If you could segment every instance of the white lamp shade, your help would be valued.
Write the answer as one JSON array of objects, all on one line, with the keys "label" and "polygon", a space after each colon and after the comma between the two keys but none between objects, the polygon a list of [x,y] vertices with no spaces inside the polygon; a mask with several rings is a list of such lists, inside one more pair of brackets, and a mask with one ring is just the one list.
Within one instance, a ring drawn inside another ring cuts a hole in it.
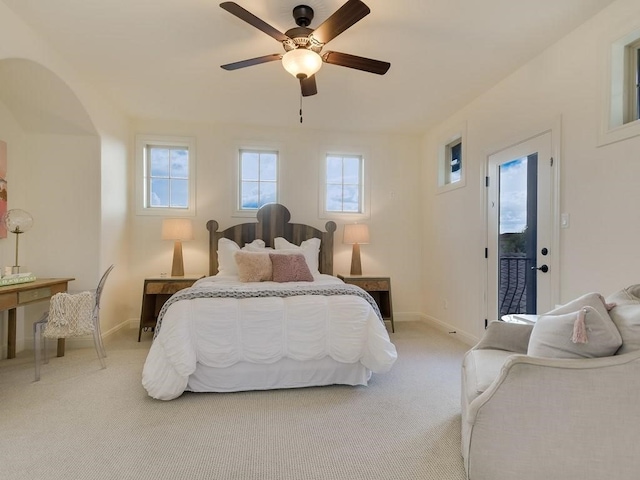
[{"label": "white lamp shade", "polygon": [[283,68],[296,78],[304,78],[309,77],[316,73],[322,66],[322,58],[314,51],[303,48],[299,48],[289,51],[283,56],[282,60]]},{"label": "white lamp shade", "polygon": [[368,225],[364,224],[347,224],[344,226],[343,243],[348,244],[368,244],[370,240],[369,231]]},{"label": "white lamp shade", "polygon": [[179,240],[184,241],[193,240],[193,227],[191,219],[185,219],[180,218],[176,219],[163,219],[162,228],[162,240]]}]

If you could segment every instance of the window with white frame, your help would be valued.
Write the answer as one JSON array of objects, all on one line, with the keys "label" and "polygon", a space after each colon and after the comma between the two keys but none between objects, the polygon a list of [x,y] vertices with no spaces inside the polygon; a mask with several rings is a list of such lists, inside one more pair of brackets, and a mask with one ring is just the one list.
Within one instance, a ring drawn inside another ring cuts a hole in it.
[{"label": "window with white frame", "polygon": [[239,153],[239,192],[238,205],[240,211],[246,211],[255,210],[268,203],[273,203],[278,201],[278,151],[265,150],[241,149]]},{"label": "window with white frame", "polygon": [[603,99],[602,103],[600,133],[598,141],[599,146],[605,145],[640,135],[640,27],[609,43],[603,42],[600,56],[603,79]]},{"label": "window with white frame", "polygon": [[460,138],[446,146],[446,160],[448,167],[445,173],[445,183],[447,184],[459,182],[461,180],[462,166],[462,142]]},{"label": "window with white frame", "polygon": [[137,174],[137,202],[136,210],[138,214],[149,215],[195,215],[195,140],[191,137],[172,137],[152,135],[137,135],[136,140]]},{"label": "window with white frame", "polygon": [[439,139],[438,150],[438,191],[440,193],[465,186],[464,142],[466,131],[466,122],[455,130],[456,133],[448,132]]},{"label": "window with white frame", "polygon": [[624,89],[626,98],[624,116],[624,123],[628,123],[640,119],[640,39],[639,39],[625,47],[625,62],[626,66],[625,79],[625,87]]},{"label": "window with white frame", "polygon": [[359,214],[364,213],[364,161],[362,155],[353,155],[333,154],[326,154],[325,169],[324,208],[326,213],[338,213]]}]

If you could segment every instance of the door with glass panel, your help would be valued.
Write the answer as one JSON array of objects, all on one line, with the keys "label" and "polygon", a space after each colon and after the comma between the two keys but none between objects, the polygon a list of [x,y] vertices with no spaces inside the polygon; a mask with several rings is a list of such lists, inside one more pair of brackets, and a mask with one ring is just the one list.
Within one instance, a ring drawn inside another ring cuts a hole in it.
[{"label": "door with glass panel", "polygon": [[554,204],[552,184],[556,167],[552,158],[551,131],[493,154],[489,157],[487,182],[488,194],[488,248],[487,252],[488,266],[488,320],[497,319],[506,314],[537,314],[552,309],[554,277],[558,274],[553,268],[555,252],[553,243],[554,231]]}]

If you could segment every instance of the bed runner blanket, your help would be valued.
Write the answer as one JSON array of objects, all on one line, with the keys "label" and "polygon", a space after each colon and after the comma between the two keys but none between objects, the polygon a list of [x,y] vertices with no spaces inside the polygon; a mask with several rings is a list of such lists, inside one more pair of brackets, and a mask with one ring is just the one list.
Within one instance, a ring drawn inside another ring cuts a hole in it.
[{"label": "bed runner blanket", "polygon": [[305,295],[329,296],[338,295],[354,295],[363,298],[370,304],[380,321],[385,324],[377,304],[371,295],[357,286],[345,284],[346,285],[329,285],[325,286],[309,285],[283,286],[279,288],[267,287],[263,289],[249,288],[238,286],[223,286],[212,287],[208,285],[190,287],[176,293],[166,301],[159,313],[156,327],[154,333],[154,341],[159,333],[164,315],[171,304],[183,300],[190,300],[198,298],[232,298],[237,299],[271,297],[287,297]]}]

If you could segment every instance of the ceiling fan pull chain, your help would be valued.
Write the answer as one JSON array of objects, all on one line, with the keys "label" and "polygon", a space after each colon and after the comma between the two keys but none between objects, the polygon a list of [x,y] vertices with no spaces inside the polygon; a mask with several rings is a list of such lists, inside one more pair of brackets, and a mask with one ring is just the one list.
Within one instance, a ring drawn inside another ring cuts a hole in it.
[{"label": "ceiling fan pull chain", "polygon": [[301,125],[303,123],[302,108],[302,103],[303,97],[301,93],[300,98],[300,108],[299,113],[300,117],[300,121]]}]

